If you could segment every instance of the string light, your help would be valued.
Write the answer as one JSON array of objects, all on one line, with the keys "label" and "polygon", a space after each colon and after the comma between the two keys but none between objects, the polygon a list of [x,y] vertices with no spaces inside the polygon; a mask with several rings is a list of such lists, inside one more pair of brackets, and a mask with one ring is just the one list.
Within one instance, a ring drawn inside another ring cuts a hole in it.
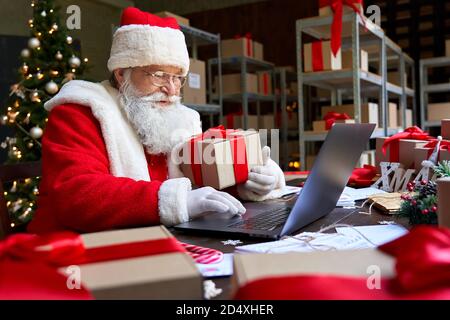
[{"label": "string light", "polygon": [[74,73],[76,72],[76,69],[74,69],[70,70]]},{"label": "string light", "polygon": [[84,62],[87,63],[88,62],[88,58],[84,58]]},{"label": "string light", "polygon": [[15,226],[15,224],[13,223],[11,223],[11,228],[14,228]]}]

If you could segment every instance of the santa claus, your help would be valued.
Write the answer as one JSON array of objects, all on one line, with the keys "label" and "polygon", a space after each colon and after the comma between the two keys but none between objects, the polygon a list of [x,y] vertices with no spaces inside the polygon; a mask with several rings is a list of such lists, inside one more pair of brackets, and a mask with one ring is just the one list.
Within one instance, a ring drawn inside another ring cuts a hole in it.
[{"label": "santa claus", "polygon": [[[43,154],[42,158],[43,172],[37,211],[34,219],[29,226],[29,231],[37,233],[68,229],[80,232],[89,232],[117,228],[159,224],[172,225],[186,221],[208,211],[222,212],[231,216],[244,213],[245,209],[239,201],[228,193],[205,187],[192,190],[190,181],[182,175],[172,156],[174,150],[189,137],[202,132],[199,113],[180,104],[180,89],[185,84],[189,66],[189,58],[184,36],[175,19],[158,17],[131,7],[124,10],[119,28],[114,34],[108,68],[111,73],[111,80],[98,83],[75,80],[69,82],[61,88],[59,93],[45,104],[45,108],[50,111],[48,122],[42,142]],[[264,165],[252,169],[247,182],[236,188],[240,199],[257,201],[277,197],[285,183],[282,171],[269,157],[270,149],[264,148]]]}]

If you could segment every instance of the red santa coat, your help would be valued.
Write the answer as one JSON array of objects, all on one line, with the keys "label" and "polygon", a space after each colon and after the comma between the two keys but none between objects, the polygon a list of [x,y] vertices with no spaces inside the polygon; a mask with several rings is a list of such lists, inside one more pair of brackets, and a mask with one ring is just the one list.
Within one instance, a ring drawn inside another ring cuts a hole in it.
[{"label": "red santa coat", "polygon": [[[42,158],[43,172],[37,211],[35,217],[29,226],[29,231],[37,233],[68,229],[80,232],[89,232],[117,228],[147,225],[163,223],[168,225],[186,221],[188,217],[186,205],[187,192],[191,190],[191,185],[188,179],[182,177],[179,171],[165,155],[150,155],[145,152],[134,131],[122,112],[117,100],[117,91],[106,82],[99,84],[82,81],[71,81],[63,87],[58,95],[46,103],[45,107],[51,111],[42,142],[43,154]],[[192,125],[184,132],[185,137],[201,132],[199,114],[181,105],[180,115],[192,119]]]}]

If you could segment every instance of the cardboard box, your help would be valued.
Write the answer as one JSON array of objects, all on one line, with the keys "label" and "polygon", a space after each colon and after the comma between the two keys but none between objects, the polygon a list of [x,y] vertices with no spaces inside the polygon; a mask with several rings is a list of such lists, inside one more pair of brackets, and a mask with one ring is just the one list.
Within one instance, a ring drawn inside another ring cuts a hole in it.
[{"label": "cardboard box", "polygon": [[187,77],[187,81],[185,85],[182,89],[183,102],[186,104],[206,104],[206,79],[205,62],[200,60],[190,59],[190,69]]},{"label": "cardboard box", "polygon": [[375,166],[375,150],[367,150],[362,153],[359,161],[359,165],[361,168],[365,166],[363,165],[368,165]]},{"label": "cardboard box", "polygon": [[[222,80],[223,94],[242,94],[241,87],[241,74],[239,73],[237,74],[232,74],[222,75]],[[250,93],[258,94],[258,79],[256,74],[246,73],[246,82],[247,92]],[[215,83],[217,84],[218,80],[216,76]],[[217,85],[215,86],[217,89]]]},{"label": "cardboard box", "polygon": [[238,160],[242,164],[246,158],[249,170],[255,166],[262,165],[262,154],[259,134],[255,131],[248,130],[230,134],[226,139],[205,139],[197,143],[199,149],[202,153],[201,173],[204,186],[210,186],[219,190],[238,184],[240,182],[235,180],[232,150],[232,139],[243,136],[245,140],[245,150],[238,150]]},{"label": "cardboard box", "polygon": [[243,37],[236,39],[227,39],[221,41],[221,50],[222,58],[232,57],[239,56],[243,56],[260,60],[263,60],[263,45],[259,42]]},{"label": "cardboard box", "polygon": [[[398,86],[401,86],[400,76],[400,72],[396,71],[392,71],[394,72],[388,72],[387,75],[387,82],[391,83]],[[408,86],[406,85],[408,82],[407,75],[405,72],[404,76],[405,86]]]},{"label": "cardboard box", "polygon": [[380,165],[379,167],[380,162],[389,162],[390,160],[390,148],[387,148],[386,153],[385,155],[382,151],[382,147],[387,137],[377,137],[376,140],[376,144],[375,163],[376,168],[377,166],[377,171],[379,174],[380,170]]},{"label": "cardboard box", "polygon": [[275,125],[274,116],[272,115],[260,115],[260,124],[259,128],[262,129],[275,129]]},{"label": "cardboard box", "polygon": [[443,119],[450,118],[450,102],[445,102],[447,103],[438,103],[428,104],[427,108],[428,110],[428,116],[427,120],[430,121],[441,121],[441,119]]},{"label": "cardboard box", "polygon": [[331,48],[331,41],[322,41],[322,61],[323,69],[319,70],[314,70],[313,59],[314,54],[313,49],[313,43],[308,43],[304,44],[304,72],[326,71],[333,70],[338,70],[342,69],[342,64],[341,49],[335,57],[332,53]]},{"label": "cardboard box", "polygon": [[[374,123],[378,126],[379,125],[378,118],[378,104],[372,103],[366,104],[361,104],[361,123]],[[349,117],[354,118],[354,105],[348,105],[328,106],[322,107],[322,118],[329,112],[346,113]]]},{"label": "cardboard box", "polygon": [[[353,55],[351,50],[347,50],[342,52],[342,68],[345,69],[352,69],[352,63]],[[368,54],[368,52],[364,50],[360,50],[360,69],[367,72],[369,71]]]},{"label": "cardboard box", "polygon": [[[431,154],[433,150],[430,148],[418,147],[414,149],[414,167],[417,173],[418,172],[422,169],[422,162],[423,160],[427,160]],[[438,161],[446,160],[450,160],[450,152],[447,150],[440,150],[439,154]]]},{"label": "cardboard box", "polygon": [[396,128],[398,127],[398,123],[397,114],[398,114],[397,109],[397,104],[393,103],[388,103],[388,128]]},{"label": "cardboard box", "polygon": [[258,93],[264,95],[273,95],[272,76],[270,72],[259,72],[257,73],[258,81]]},{"label": "cardboard box", "polygon": [[411,109],[406,109],[406,122],[405,126],[402,122],[403,117],[402,116],[400,108],[397,112],[398,127],[399,127],[407,128],[413,126],[413,113]]},{"label": "cardboard box", "polygon": [[[319,7],[319,16],[330,16],[334,15],[334,11],[332,9],[328,4],[327,6]],[[343,15],[354,12],[354,10],[350,7],[346,5],[344,5],[343,8]],[[364,9],[362,3],[355,3],[355,6],[360,9],[361,12],[364,16]]]},{"label": "cardboard box", "polygon": [[[415,155],[415,149],[423,146],[428,142],[426,141],[406,139],[399,140],[399,157],[398,162],[402,163],[403,167],[406,169],[415,167],[416,156]],[[380,168],[379,166],[380,162],[390,162],[390,147],[388,147],[386,151],[386,156],[382,152],[382,146],[387,137],[376,137],[376,149],[375,164],[377,167],[377,172],[380,172]]]},{"label": "cardboard box", "polygon": [[[82,283],[92,294],[97,299],[203,299],[203,279],[191,257],[181,252],[151,255],[147,256],[100,262],[79,265]],[[167,239],[173,237],[164,226],[108,231],[81,235],[84,244],[87,249],[144,241]],[[61,267],[61,271],[67,269]]]},{"label": "cardboard box", "polygon": [[[313,121],[313,131],[315,132],[319,132],[328,131],[326,128],[326,121],[324,120],[319,120],[317,121]],[[353,119],[339,119],[334,121],[336,122],[334,123],[355,123],[355,120]]]},{"label": "cardboard box", "polygon": [[160,17],[170,17],[175,18],[178,23],[178,24],[188,26],[190,25],[189,19],[185,18],[167,11],[162,11],[164,12],[159,12],[154,14]]},{"label": "cardboard box", "polygon": [[362,249],[358,250],[336,251],[322,251],[299,253],[257,254],[239,254],[234,256],[234,273],[231,280],[233,295],[241,287],[250,282],[256,280],[270,277],[304,275],[329,275],[367,278],[369,267],[373,266],[377,266],[383,278],[391,278],[395,276],[395,259],[392,257],[376,249]]},{"label": "cardboard box", "polygon": [[[228,116],[225,117],[226,121],[227,128],[230,129],[242,129],[244,128],[243,121],[243,116],[241,115],[231,115],[232,119]],[[255,130],[259,129],[259,119],[257,115],[248,115],[247,120],[248,125],[248,129],[255,129]]]},{"label": "cardboard box", "polygon": [[441,122],[441,134],[442,138],[446,140],[450,140],[450,119],[442,119]]}]

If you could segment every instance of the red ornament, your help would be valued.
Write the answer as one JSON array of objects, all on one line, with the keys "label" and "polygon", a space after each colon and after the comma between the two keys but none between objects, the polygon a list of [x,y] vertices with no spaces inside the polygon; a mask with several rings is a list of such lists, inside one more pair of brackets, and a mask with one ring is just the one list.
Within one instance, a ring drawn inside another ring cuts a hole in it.
[{"label": "red ornament", "polygon": [[428,184],[427,183],[427,180],[423,179],[422,181],[421,179],[421,184],[424,185]]},{"label": "red ornament", "polygon": [[411,202],[413,206],[414,204],[414,207],[417,203],[417,201],[416,200],[412,200]]},{"label": "red ornament", "polygon": [[437,206],[432,206],[431,210],[434,212],[438,211],[437,210]]},{"label": "red ornament", "polygon": [[429,210],[427,209],[423,209],[421,213],[425,215],[427,215],[429,212]]}]

